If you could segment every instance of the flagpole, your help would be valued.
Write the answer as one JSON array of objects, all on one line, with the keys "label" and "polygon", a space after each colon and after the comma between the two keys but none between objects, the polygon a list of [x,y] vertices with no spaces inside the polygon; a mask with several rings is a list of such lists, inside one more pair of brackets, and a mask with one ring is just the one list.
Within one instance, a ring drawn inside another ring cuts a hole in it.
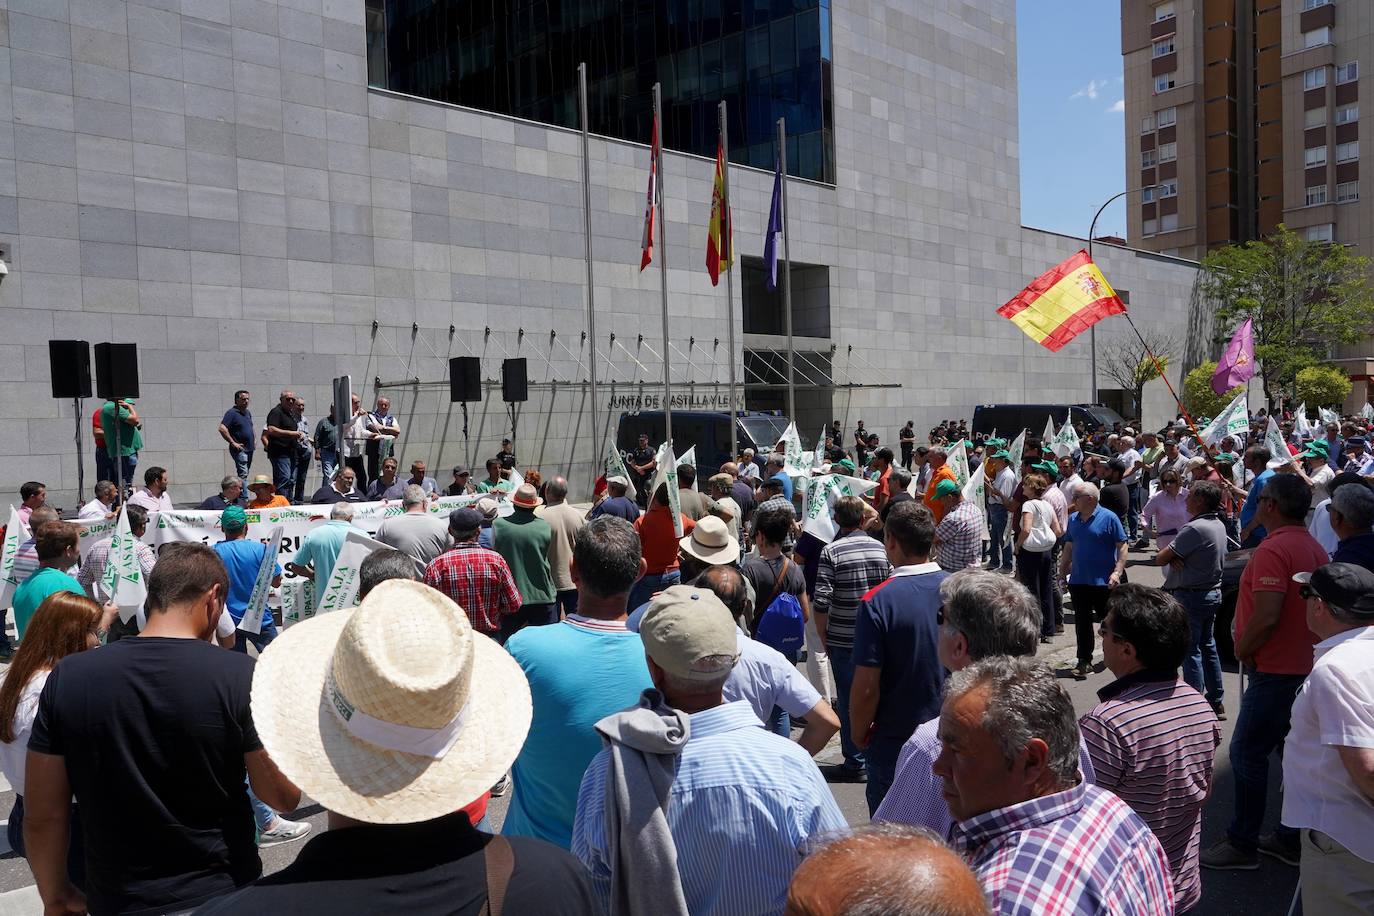
[{"label": "flagpole", "polygon": [[[733,293],[733,271],[727,268],[727,328],[730,437],[730,460],[734,461],[738,455],[736,405],[737,383],[736,379]],[[719,128],[722,148],[722,186],[723,192],[722,219],[722,244],[727,246],[733,262],[733,214],[731,210],[728,160],[729,150],[726,100],[721,100],[718,107]]]},{"label": "flagpole", "polygon": [[787,201],[787,168],[785,118],[779,118],[777,122],[779,153],[783,242],[783,296],[785,327],[787,342],[787,395],[786,404],[788,419],[795,422],[794,347],[790,283],[790,234],[787,227],[789,216]]},{"label": "flagpole", "polygon": [[[587,284],[587,329],[590,352],[588,364],[590,405],[593,449],[600,443],[600,435],[597,375],[597,339],[595,327],[594,282],[591,199],[590,186],[589,127],[587,88],[587,66],[585,62],[578,64],[579,109],[581,128],[582,152],[582,167]],[[597,475],[597,463],[593,461],[591,473],[594,485]]]},{"label": "flagpole", "polygon": [[663,124],[661,108],[661,84],[656,82],[653,87],[653,102],[654,118],[659,130],[656,166],[656,190],[658,202],[659,237],[658,241],[661,282],[663,341],[663,376],[664,388],[663,409],[665,424],[665,440],[670,446],[673,440],[671,411],[670,348],[668,301],[668,286],[666,256],[666,222],[665,209],[663,149]]}]

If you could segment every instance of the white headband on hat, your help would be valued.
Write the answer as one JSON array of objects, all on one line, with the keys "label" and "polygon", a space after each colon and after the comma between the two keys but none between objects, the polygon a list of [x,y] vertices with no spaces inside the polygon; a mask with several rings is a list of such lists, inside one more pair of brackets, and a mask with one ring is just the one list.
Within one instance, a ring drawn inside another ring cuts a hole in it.
[{"label": "white headband on hat", "polygon": [[436,730],[402,725],[375,718],[357,709],[341,692],[331,668],[327,682],[331,708],[349,734],[360,740],[384,749],[441,760],[453,746],[462,732],[468,708],[466,703],[449,722]]}]

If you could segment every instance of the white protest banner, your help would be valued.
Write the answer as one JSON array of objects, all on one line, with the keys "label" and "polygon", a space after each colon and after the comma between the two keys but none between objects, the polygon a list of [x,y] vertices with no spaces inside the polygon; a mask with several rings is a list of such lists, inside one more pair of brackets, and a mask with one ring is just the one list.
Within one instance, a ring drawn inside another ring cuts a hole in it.
[{"label": "white protest banner", "polygon": [[1361,409],[1360,414],[1363,419],[1367,420],[1374,421],[1374,405],[1367,401]]},{"label": "white protest banner", "polygon": [[845,495],[865,496],[877,486],[876,481],[867,481],[857,478],[831,474],[811,479],[805,505],[803,531],[827,543],[833,540],[838,532],[832,517],[832,507],[836,500]]},{"label": "white protest banner", "polygon": [[1306,439],[1313,438],[1315,434],[1314,430],[1306,415],[1305,402],[1299,405],[1295,414],[1294,429],[1302,438]]},{"label": "white protest banner", "polygon": [[666,485],[667,494],[676,537],[680,538],[684,536],[676,468],[677,464],[670,443],[665,442],[659,448],[657,455],[657,468],[647,497],[651,505],[660,485]]},{"label": "white protest banner", "polygon": [[1218,443],[1225,437],[1243,434],[1249,429],[1247,406],[1247,395],[1245,391],[1241,391],[1224,410],[1201,431],[1203,443],[1209,446]]},{"label": "white protest banner", "polygon": [[1065,424],[1061,427],[1051,441],[1050,446],[1054,454],[1060,457],[1071,456],[1081,449],[1081,444],[1075,429],[1072,424],[1066,420]]},{"label": "white protest banner", "polygon": [[627,495],[631,500],[637,499],[637,490],[632,482],[632,478],[614,441],[608,441],[604,467],[605,477],[619,476],[624,478],[628,482]]},{"label": "white protest banner", "polygon": [[[1056,433],[1055,426],[1052,415],[1047,416],[1045,429],[1042,433],[1041,438],[1042,447],[1047,447],[1055,438]],[[1066,419],[1066,426],[1068,421]]]},{"label": "white protest banner", "polygon": [[965,440],[961,440],[948,454],[947,462],[954,473],[958,484],[962,488],[971,478]]},{"label": "white protest banner", "polygon": [[300,577],[288,581],[284,581],[279,589],[281,615],[280,624],[283,628],[313,617],[315,613],[315,585],[312,579]]},{"label": "white protest banner", "polygon": [[1026,436],[1027,432],[1024,428],[1012,443],[1008,450],[1009,454],[1009,465],[1013,471],[1018,481],[1021,479],[1021,466]]},{"label": "white protest banner", "polygon": [[1335,423],[1339,424],[1340,419],[1336,412],[1319,406],[1319,417],[1323,426],[1330,423]]},{"label": "white protest banner", "polygon": [[29,532],[15,508],[11,504],[9,519],[5,532],[3,547],[0,547],[0,607],[9,607],[15,590],[19,584],[14,574],[14,565],[18,549],[22,542],[28,539]]},{"label": "white protest banner", "polygon": [[979,507],[982,533],[982,537],[987,538],[989,533],[986,506],[986,494],[985,477],[986,459],[978,467],[972,474],[962,490],[963,499],[973,503]]},{"label": "white protest banner", "polygon": [[801,442],[795,423],[789,423],[781,439],[784,444],[784,472],[790,477],[806,476],[809,472],[809,461],[805,459]]},{"label": "white protest banner", "polygon": [[[688,464],[696,471],[697,466],[695,446],[691,446],[678,460],[678,465]],[[694,492],[699,492],[698,483],[694,476],[691,488]]]},{"label": "white protest banner", "polygon": [[825,450],[824,443],[828,432],[828,427],[823,426],[821,433],[817,437],[812,457],[811,467],[813,471],[819,471],[822,467],[825,461]]},{"label": "white protest banner", "polygon": [[1269,469],[1275,469],[1294,462],[1293,457],[1286,443],[1279,427],[1271,414],[1268,418],[1263,444],[1271,453],[1272,457],[1268,464]]},{"label": "white protest banner", "polygon": [[279,550],[283,531],[282,525],[273,529],[266,545],[266,549],[256,577],[253,589],[243,615],[237,628],[251,634],[259,634],[266,609],[268,596],[273,587],[272,581],[276,574]]},{"label": "white protest banner", "polygon": [[138,543],[132,535],[126,507],[120,511],[116,528],[111,538],[108,557],[102,580],[103,591],[118,606],[120,619],[126,623],[137,615],[147,598],[147,586],[138,557]]},{"label": "white protest banner", "polygon": [[315,613],[320,614],[354,606],[359,588],[359,569],[363,561],[369,554],[386,546],[359,531],[349,529],[329,580],[325,585]]}]

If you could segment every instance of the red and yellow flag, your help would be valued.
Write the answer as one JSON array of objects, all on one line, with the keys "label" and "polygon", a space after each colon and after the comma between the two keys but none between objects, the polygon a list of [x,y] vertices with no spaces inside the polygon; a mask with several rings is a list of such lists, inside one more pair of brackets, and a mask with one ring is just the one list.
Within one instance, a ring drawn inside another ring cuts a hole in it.
[{"label": "red and yellow flag", "polygon": [[725,192],[724,175],[724,147],[718,140],[718,146],[706,250],[706,264],[713,286],[718,284],[720,272],[730,269],[733,261],[733,233],[732,216]]},{"label": "red and yellow flag", "polygon": [[1125,306],[1086,251],[1082,250],[1037,278],[1019,294],[997,310],[998,314],[1009,319],[1033,340],[1052,351],[1058,351],[1078,335],[1106,316],[1126,313]]}]

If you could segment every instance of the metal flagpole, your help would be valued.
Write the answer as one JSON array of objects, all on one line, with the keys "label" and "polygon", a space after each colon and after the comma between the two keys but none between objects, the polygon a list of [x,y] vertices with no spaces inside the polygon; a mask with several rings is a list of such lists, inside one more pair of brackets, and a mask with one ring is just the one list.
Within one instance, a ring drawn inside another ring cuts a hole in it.
[{"label": "metal flagpole", "polygon": [[589,390],[593,448],[592,477],[593,485],[598,475],[598,462],[601,458],[596,453],[601,444],[597,380],[597,339],[595,327],[594,280],[590,181],[589,130],[587,87],[587,66],[584,61],[578,67],[579,101],[582,147],[582,167],[587,284],[587,330],[590,347],[588,366]]},{"label": "metal flagpole", "polygon": [[656,167],[656,186],[659,233],[658,241],[661,283],[663,339],[663,370],[664,390],[663,409],[665,424],[665,440],[670,446],[673,440],[671,411],[670,348],[668,301],[668,286],[666,256],[666,227],[663,154],[664,127],[661,109],[661,84],[656,82],[653,88],[654,121],[658,126],[658,145]]},{"label": "metal flagpole", "polygon": [[[727,330],[730,431],[730,460],[734,461],[739,456],[737,439],[736,398],[737,385],[736,378],[733,294],[733,269],[727,269]],[[719,127],[722,150],[722,179],[723,191],[722,214],[722,245],[727,246],[732,262],[734,258],[733,243],[733,217],[730,200],[729,170],[728,161],[729,150],[727,116],[727,104],[723,99],[718,105]]]},{"label": "metal flagpole", "polygon": [[788,229],[787,180],[787,165],[785,123],[785,117],[777,120],[779,153],[783,246],[783,294],[785,329],[787,340],[787,390],[786,407],[789,420],[795,422],[794,349],[790,285],[790,234]]}]

